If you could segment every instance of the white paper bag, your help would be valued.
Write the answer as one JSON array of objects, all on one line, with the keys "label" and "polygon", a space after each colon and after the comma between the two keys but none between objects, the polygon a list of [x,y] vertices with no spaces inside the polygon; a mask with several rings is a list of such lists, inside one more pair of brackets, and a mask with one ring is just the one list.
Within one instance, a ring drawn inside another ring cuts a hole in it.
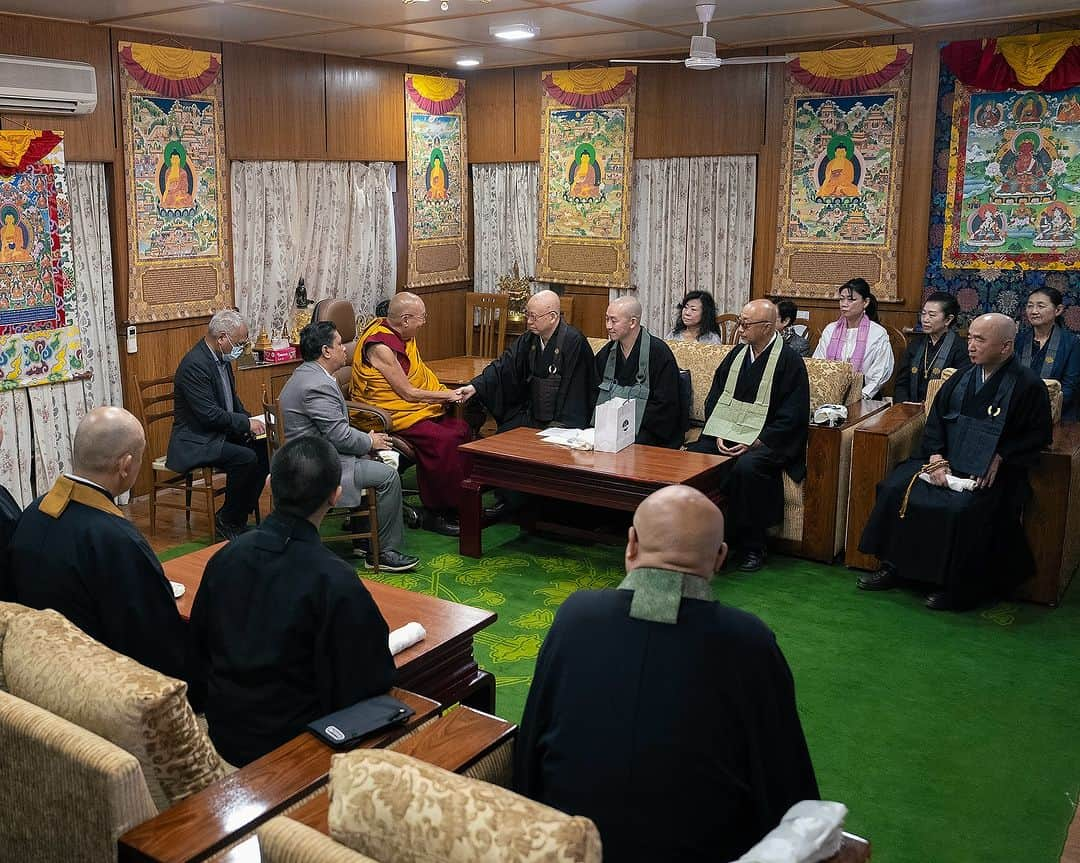
[{"label": "white paper bag", "polygon": [[595,407],[594,450],[605,452],[618,452],[634,443],[635,436],[636,404],[634,399],[623,399],[617,397]]}]

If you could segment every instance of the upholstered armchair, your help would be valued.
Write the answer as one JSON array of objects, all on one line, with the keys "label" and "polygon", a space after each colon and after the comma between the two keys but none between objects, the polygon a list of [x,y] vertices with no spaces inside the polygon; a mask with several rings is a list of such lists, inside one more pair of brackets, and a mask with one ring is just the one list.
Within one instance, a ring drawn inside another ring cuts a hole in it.
[{"label": "upholstered armchair", "polygon": [[[1036,574],[1019,588],[1016,597],[1053,605],[1057,604],[1080,560],[1080,422],[1061,422],[1062,390],[1058,380],[1044,380],[1047,387],[1054,426],[1054,439],[1029,474],[1033,495],[1024,512],[1025,532],[1036,562]],[[900,463],[917,451],[929,411],[942,385],[956,370],[945,369],[941,381],[930,381],[924,403],[898,403],[859,426],[855,433],[851,459],[851,485],[844,564],[855,569],[874,570],[880,566],[879,559],[858,551],[858,542],[874,505],[877,485]]]}]

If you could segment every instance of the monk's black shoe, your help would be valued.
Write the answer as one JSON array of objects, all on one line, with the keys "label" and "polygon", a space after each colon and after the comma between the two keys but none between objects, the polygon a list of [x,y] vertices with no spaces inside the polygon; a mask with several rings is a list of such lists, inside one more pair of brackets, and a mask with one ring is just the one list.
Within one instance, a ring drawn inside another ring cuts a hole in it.
[{"label": "monk's black shoe", "polygon": [[236,525],[228,522],[223,519],[219,513],[215,517],[215,530],[219,540],[225,540],[230,541],[235,539],[247,531],[247,525]]},{"label": "monk's black shoe", "polygon": [[756,572],[760,570],[764,567],[767,557],[766,552],[762,550],[748,550],[743,560],[737,569],[741,572]]},{"label": "monk's black shoe", "polygon": [[899,578],[893,570],[886,568],[882,568],[875,572],[861,575],[857,580],[857,586],[861,589],[871,591],[882,591],[889,590],[899,585]]},{"label": "monk's black shoe", "polygon": [[978,603],[976,598],[957,594],[949,591],[935,591],[928,595],[925,602],[926,607],[935,610],[964,611],[972,608]]},{"label": "monk's black shoe", "polygon": [[494,506],[486,507],[483,513],[485,520],[489,522],[495,522],[500,521],[509,515],[509,507],[505,500],[497,500]]}]

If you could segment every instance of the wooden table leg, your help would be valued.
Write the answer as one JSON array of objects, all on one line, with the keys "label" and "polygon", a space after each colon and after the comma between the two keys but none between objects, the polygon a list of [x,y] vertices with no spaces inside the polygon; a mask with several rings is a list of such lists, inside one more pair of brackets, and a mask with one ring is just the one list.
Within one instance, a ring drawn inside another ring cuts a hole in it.
[{"label": "wooden table leg", "polygon": [[477,558],[482,557],[482,485],[466,478],[462,483],[462,493],[459,514],[460,533],[459,538],[459,555]]},{"label": "wooden table leg", "polygon": [[496,698],[495,677],[488,672],[480,672],[479,676],[468,694],[460,699],[461,703],[490,714],[495,715]]}]

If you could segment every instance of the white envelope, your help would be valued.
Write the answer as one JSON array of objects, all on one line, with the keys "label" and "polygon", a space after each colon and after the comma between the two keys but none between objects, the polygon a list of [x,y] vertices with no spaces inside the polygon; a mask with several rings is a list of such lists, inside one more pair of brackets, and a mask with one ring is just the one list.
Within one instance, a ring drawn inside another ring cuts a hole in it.
[{"label": "white envelope", "polygon": [[636,404],[634,399],[623,399],[617,397],[596,406],[595,415],[594,450],[605,452],[618,452],[634,443],[635,436]]}]

